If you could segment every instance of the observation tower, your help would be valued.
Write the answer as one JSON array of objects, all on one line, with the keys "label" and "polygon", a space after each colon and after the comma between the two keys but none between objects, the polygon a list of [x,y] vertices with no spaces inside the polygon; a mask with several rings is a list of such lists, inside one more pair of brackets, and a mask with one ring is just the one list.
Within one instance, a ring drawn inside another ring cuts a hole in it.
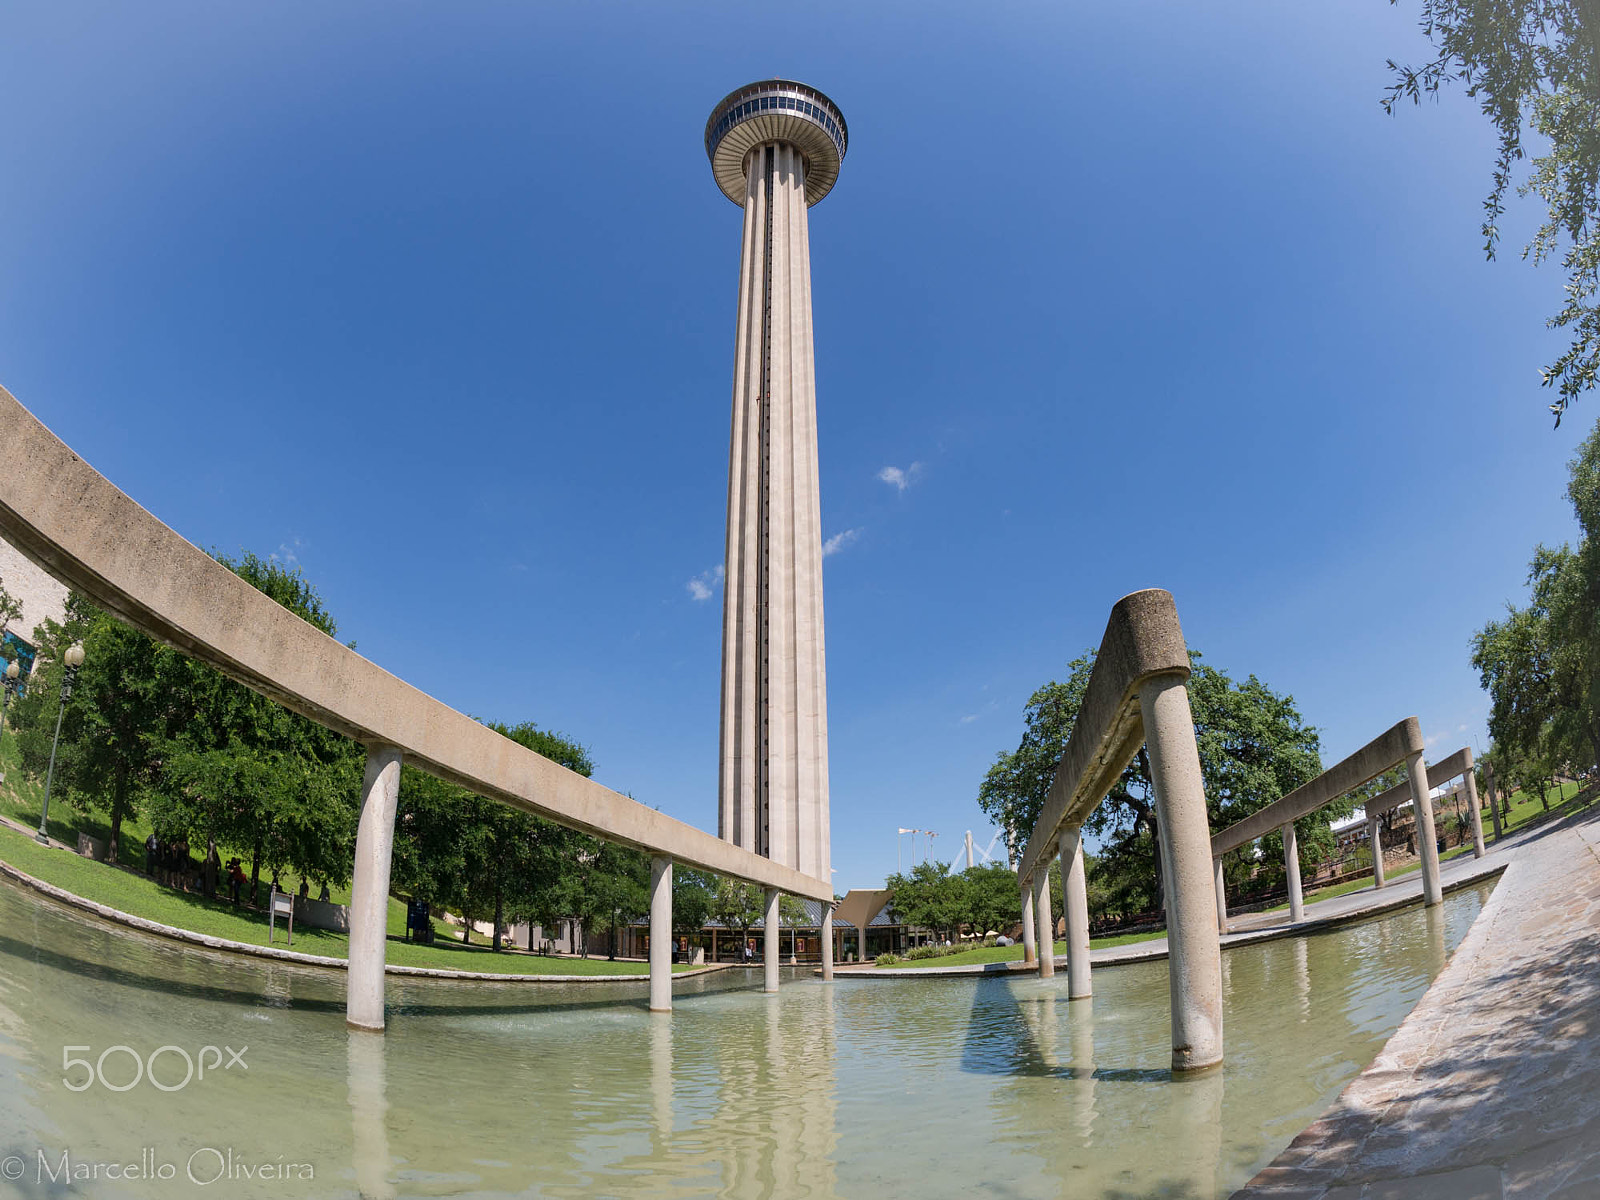
[{"label": "observation tower", "polygon": [[840,110],[821,92],[791,80],[767,80],[736,89],[715,106],[705,128],[705,145],[718,186],[744,213],[732,406],[724,606],[718,832],[722,838],[821,880],[830,881],[830,835],[820,513],[807,210],[831,190],[847,148],[847,129]]}]

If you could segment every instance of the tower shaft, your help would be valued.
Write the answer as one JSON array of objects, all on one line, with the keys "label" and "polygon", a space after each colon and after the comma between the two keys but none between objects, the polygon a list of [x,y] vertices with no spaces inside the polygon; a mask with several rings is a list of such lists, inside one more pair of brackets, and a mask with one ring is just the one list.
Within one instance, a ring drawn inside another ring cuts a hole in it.
[{"label": "tower shaft", "polygon": [[805,163],[800,150],[783,140],[758,144],[748,152],[733,396],[725,577],[719,809],[720,836],[817,878],[831,878],[820,517]]}]

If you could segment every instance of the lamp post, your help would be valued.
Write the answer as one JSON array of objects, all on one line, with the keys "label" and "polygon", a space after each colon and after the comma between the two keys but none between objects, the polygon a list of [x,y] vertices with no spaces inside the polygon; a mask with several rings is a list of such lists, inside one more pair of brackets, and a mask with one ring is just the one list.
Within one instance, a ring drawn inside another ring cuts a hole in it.
[{"label": "lamp post", "polygon": [[[0,701],[0,734],[3,734],[3,724],[6,707],[14,700],[20,672],[19,663],[14,659],[7,664],[3,674],[4,694]],[[5,776],[4,772],[0,770],[0,783],[4,782]]]},{"label": "lamp post", "polygon": [[47,783],[37,837],[38,842],[48,845],[47,821],[49,801],[53,782],[53,771],[64,709],[71,693],[85,653],[80,645],[73,645],[67,649],[63,657],[64,666],[58,714],[47,775]]}]

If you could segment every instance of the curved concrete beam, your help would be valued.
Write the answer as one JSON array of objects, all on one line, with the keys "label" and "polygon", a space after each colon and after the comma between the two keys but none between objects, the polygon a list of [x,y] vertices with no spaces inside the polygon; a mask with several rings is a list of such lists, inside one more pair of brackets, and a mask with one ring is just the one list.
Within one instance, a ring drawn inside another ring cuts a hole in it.
[{"label": "curved concrete beam", "polygon": [[161,523],[80,459],[4,389],[0,387],[0,438],[14,467],[0,472],[0,532],[33,561],[119,618],[286,706],[363,744],[396,746],[410,764],[492,799],[598,837],[786,893],[831,902],[833,886],[761,857],[636,802],[536,754],[393,676],[285,609]]},{"label": "curved concrete beam", "polygon": [[1213,858],[1244,845],[1274,830],[1291,823],[1359,787],[1424,748],[1418,719],[1413,716],[1403,720],[1319,776],[1240,821],[1213,835],[1211,845]]},{"label": "curved concrete beam", "polygon": [[1163,589],[1148,589],[1125,596],[1113,607],[1082,704],[1044,806],[1017,867],[1019,879],[1029,879],[1041,861],[1054,856],[1063,826],[1081,826],[1113,786],[1146,738],[1138,693],[1144,682],[1164,675],[1186,680],[1190,672],[1188,654],[1172,595]]},{"label": "curved concrete beam", "polygon": [[[1471,747],[1463,747],[1448,757],[1428,767],[1427,776],[1430,792],[1457,777],[1470,773],[1475,765]],[[1413,799],[1409,781],[1403,781],[1367,803],[1365,810],[1370,819]]]}]

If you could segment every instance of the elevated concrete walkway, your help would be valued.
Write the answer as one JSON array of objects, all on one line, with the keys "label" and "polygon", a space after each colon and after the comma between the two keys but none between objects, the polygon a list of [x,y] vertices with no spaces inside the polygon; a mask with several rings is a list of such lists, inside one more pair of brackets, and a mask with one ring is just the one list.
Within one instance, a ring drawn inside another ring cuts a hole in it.
[{"label": "elevated concrete walkway", "polygon": [[1370,1066],[1346,1087],[1331,1108],[1235,1196],[1234,1200],[1584,1200],[1600,1196],[1600,806],[1591,808],[1503,842],[1495,853],[1509,864],[1494,894],[1443,971]]}]

